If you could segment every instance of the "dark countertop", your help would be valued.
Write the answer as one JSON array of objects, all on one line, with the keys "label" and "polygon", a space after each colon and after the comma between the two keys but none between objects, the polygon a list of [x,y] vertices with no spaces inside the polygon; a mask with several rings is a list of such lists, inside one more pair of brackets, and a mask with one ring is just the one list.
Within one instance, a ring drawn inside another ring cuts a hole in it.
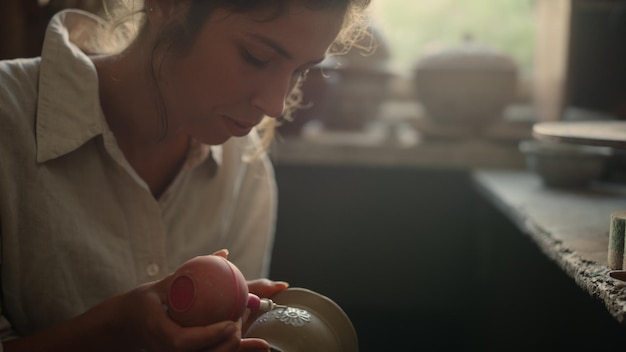
[{"label": "dark countertop", "polygon": [[370,134],[340,133],[307,139],[301,138],[287,138],[282,140],[274,146],[270,153],[274,162],[280,164],[333,165],[366,165],[378,167],[424,167],[446,169],[493,168],[523,169],[525,165],[524,156],[518,152],[516,142],[469,138],[457,140],[415,141],[403,144],[391,139],[384,133],[374,132]]},{"label": "dark countertop", "polygon": [[473,180],[478,190],[535,242],[546,255],[553,260],[581,287],[593,297],[601,299],[611,315],[621,323],[626,325],[626,283],[611,278],[608,274],[607,255],[611,212],[626,210],[626,185],[594,183],[589,189],[575,190],[559,190],[545,187],[536,175],[523,171],[508,171],[478,170],[473,173]]}]

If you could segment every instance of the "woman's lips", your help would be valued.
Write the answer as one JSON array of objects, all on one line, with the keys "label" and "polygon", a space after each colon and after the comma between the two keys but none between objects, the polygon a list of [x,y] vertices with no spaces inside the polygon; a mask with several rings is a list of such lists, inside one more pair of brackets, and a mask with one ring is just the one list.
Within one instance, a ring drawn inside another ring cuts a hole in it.
[{"label": "woman's lips", "polygon": [[226,116],[223,116],[224,125],[231,135],[238,137],[244,136],[248,134],[255,125],[245,125],[237,121]]}]

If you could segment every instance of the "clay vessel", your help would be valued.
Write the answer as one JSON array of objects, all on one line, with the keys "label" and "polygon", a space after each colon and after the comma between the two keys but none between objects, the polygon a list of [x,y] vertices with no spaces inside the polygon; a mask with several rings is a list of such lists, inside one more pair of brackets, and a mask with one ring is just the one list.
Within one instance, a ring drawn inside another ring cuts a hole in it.
[{"label": "clay vessel", "polygon": [[267,341],[274,352],[358,352],[358,340],[356,332],[350,320],[343,310],[331,299],[313,291],[301,288],[290,288],[272,297],[275,303],[286,306],[269,311],[257,318],[245,332],[243,336],[261,338]]},{"label": "clay vessel", "polygon": [[467,36],[463,42],[456,46],[432,52],[420,58],[414,68],[414,82],[417,99],[423,106],[429,117],[435,122],[482,126],[500,118],[505,107],[514,101],[518,86],[517,65],[511,58],[505,55],[478,43]]}]

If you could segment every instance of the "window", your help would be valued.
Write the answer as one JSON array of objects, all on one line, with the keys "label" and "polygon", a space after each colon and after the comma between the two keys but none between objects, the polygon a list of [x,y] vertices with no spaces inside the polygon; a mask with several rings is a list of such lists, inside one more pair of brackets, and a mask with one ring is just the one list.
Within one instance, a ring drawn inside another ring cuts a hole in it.
[{"label": "window", "polygon": [[373,24],[379,28],[388,43],[397,69],[406,73],[411,69],[417,59],[430,50],[457,45],[465,36],[469,35],[475,40],[497,50],[512,56],[525,74],[532,71],[535,29],[535,15],[534,0],[421,0],[417,1],[395,0],[374,0],[370,12]]},{"label": "window", "polygon": [[417,1],[397,0],[373,0],[370,13],[374,25],[381,33],[389,47],[395,69],[405,76],[411,76],[411,70],[419,58],[431,51],[456,45],[468,34],[476,41],[509,56],[514,59],[519,69],[520,88],[518,101],[532,105],[534,114],[538,120],[550,120],[567,118],[567,109],[580,109],[603,113],[626,120],[626,66],[622,64],[626,58],[626,50],[623,41],[626,36],[626,0],[421,0]]},{"label": "window", "polygon": [[[510,107],[523,105],[524,109],[507,109],[528,115],[532,114],[529,109],[531,102],[530,86],[532,81],[534,67],[536,28],[536,0],[422,0],[416,1],[394,0],[373,0],[370,10],[373,29],[377,31],[391,55],[392,67],[404,82],[401,89],[415,90],[416,79],[414,70],[419,60],[430,54],[459,47],[468,38],[475,44],[510,58],[517,68],[518,85]],[[408,92],[414,98],[417,92]]]}]

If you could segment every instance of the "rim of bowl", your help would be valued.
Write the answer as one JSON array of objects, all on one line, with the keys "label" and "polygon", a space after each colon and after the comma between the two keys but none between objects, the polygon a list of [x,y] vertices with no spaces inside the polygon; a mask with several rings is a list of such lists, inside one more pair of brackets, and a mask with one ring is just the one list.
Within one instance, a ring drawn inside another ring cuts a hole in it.
[{"label": "rim of bowl", "polygon": [[557,142],[552,142],[536,140],[524,140],[519,143],[518,147],[520,151],[526,154],[563,156],[582,157],[598,157],[596,156],[605,157],[613,156],[613,148],[604,146],[599,146],[578,144]]},{"label": "rim of bowl", "polygon": [[358,352],[358,337],[355,329],[350,319],[340,306],[328,297],[314,291],[308,289],[296,287],[291,287],[273,296],[272,299],[275,303],[282,305],[299,308],[315,312],[317,317],[325,322],[330,327],[332,332],[341,344],[341,351],[346,352]]}]

